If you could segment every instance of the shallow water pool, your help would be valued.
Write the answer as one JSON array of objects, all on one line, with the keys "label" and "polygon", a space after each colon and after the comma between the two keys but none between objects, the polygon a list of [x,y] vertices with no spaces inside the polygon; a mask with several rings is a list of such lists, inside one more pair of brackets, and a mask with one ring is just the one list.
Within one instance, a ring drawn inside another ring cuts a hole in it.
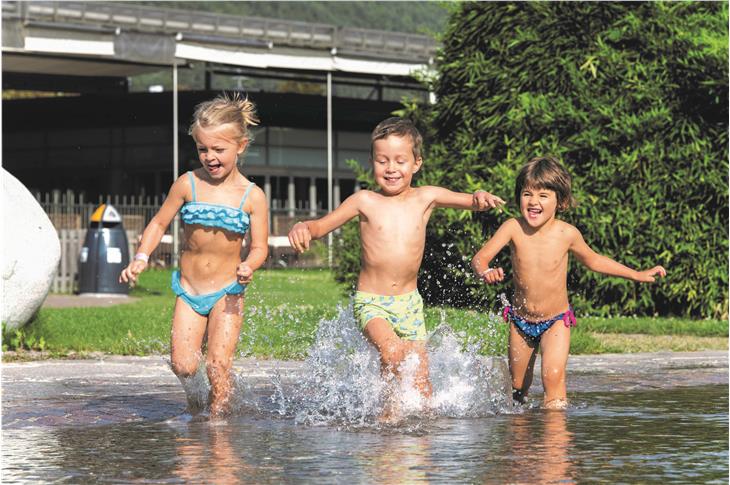
[{"label": "shallow water pool", "polygon": [[728,483],[728,389],[726,384],[624,392],[593,392],[572,394],[572,405],[566,412],[546,411],[535,408],[476,418],[409,418],[395,426],[302,425],[271,410],[261,409],[220,422],[191,422],[173,417],[184,408],[184,395],[167,380],[168,384],[137,385],[137,394],[130,388],[117,386],[115,397],[98,385],[86,388],[87,394],[80,396],[76,388],[84,383],[67,383],[68,395],[45,391],[49,401],[41,401],[35,410],[12,406],[3,410],[2,483],[60,482],[235,483],[319,482],[324,483],[410,483],[415,481],[474,483],[569,483],[573,482],[642,483]]},{"label": "shallow water pool", "polygon": [[429,364],[434,394],[429,418],[419,411],[419,403],[407,389],[396,392],[405,411],[397,424],[381,425],[378,418],[391,388],[383,385],[377,353],[362,337],[347,310],[337,320],[321,322],[306,362],[238,359],[236,369],[235,415],[223,421],[197,421],[184,414],[187,400],[205,401],[208,389],[204,371],[185,383],[185,392],[163,357],[110,357],[96,361],[45,361],[2,365],[2,483],[58,482],[63,483],[410,483],[422,481],[438,483],[728,483],[728,355],[724,352],[570,356],[568,367],[569,408],[565,412],[540,410],[541,386],[538,372],[531,393],[532,405],[513,407],[505,358],[485,358],[462,346],[461,341],[447,326],[436,330],[429,341]]}]

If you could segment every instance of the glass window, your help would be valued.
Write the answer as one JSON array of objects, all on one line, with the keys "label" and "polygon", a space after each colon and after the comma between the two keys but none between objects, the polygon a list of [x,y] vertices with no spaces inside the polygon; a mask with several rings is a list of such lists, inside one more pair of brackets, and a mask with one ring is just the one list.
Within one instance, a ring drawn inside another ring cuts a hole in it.
[{"label": "glass window", "polygon": [[278,127],[269,127],[269,145],[273,147],[303,147],[322,148],[326,149],[327,145],[327,138],[325,130],[312,130]]},{"label": "glass window", "polygon": [[249,129],[249,136],[250,140],[249,149],[256,145],[263,146],[267,145],[267,129],[262,127],[253,127]]},{"label": "glass window", "polygon": [[266,165],[266,155],[267,151],[265,146],[261,145],[250,145],[246,150],[243,155],[243,165]]},{"label": "glass window", "polygon": [[362,132],[338,131],[337,134],[337,147],[341,149],[344,148],[358,150],[364,150],[369,151],[370,143],[370,133]]},{"label": "glass window", "polygon": [[404,99],[414,99],[419,100],[424,103],[428,101],[428,92],[421,89],[408,89],[385,87],[383,90],[383,100],[400,102]]},{"label": "glass window", "polygon": [[352,159],[357,160],[363,168],[370,169],[369,156],[369,151],[355,150],[339,149],[337,152],[337,159],[338,167],[343,168],[350,168],[346,161]]},{"label": "glass window", "polygon": [[291,148],[271,147],[269,151],[269,164],[276,166],[309,167],[314,168],[326,168],[327,164],[327,156],[326,149],[322,148]]}]

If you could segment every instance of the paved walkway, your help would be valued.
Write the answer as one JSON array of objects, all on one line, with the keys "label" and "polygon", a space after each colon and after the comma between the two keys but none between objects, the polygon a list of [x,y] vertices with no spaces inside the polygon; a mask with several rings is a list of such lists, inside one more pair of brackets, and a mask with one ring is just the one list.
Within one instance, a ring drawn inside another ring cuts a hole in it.
[{"label": "paved walkway", "polygon": [[[641,381],[641,386],[659,388],[724,383],[728,383],[728,351],[701,351],[697,352],[668,352],[621,354],[571,355],[568,364],[569,380],[585,381],[591,391],[618,390],[608,384],[604,386],[601,382],[623,383],[620,388],[632,388],[635,381]],[[82,359],[53,359],[22,362],[8,362],[2,364],[2,379],[3,389],[7,384],[30,379],[92,379],[96,376],[102,375],[124,379],[139,377],[153,377],[158,381],[177,382],[168,365],[168,357],[159,355],[140,357],[130,356],[102,355],[96,358]],[[235,360],[236,373],[245,378],[267,378],[277,373],[284,379],[295,379],[305,372],[305,362],[247,358]],[[535,364],[536,384],[540,385],[539,373],[540,361],[539,355]],[[669,379],[670,375],[684,376],[680,379]]]},{"label": "paved walkway", "polygon": [[96,295],[79,295],[49,294],[41,307],[48,308],[87,307],[106,307],[121,304],[127,304],[139,301],[139,298],[125,295],[100,294]]}]

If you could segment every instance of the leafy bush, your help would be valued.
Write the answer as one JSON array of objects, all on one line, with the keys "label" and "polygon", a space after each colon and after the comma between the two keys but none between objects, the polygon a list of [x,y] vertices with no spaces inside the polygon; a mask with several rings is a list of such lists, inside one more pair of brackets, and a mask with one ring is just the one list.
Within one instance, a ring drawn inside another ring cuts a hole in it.
[{"label": "leafy bush", "polygon": [[[534,156],[552,154],[560,157],[573,176],[574,193],[580,205],[561,217],[578,227],[592,248],[637,269],[662,264],[668,269],[668,278],[649,286],[588,272],[580,264],[571,264],[569,287],[576,310],[597,315],[652,314],[726,318],[728,305],[728,8],[727,3],[657,2],[635,3],[601,2],[462,3],[450,19],[437,64],[438,76],[430,83],[438,101],[432,106],[405,105],[404,112],[416,120],[426,136],[425,164],[418,183],[439,185],[468,192],[481,187],[512,201],[515,176],[522,164]],[[465,211],[439,210],[431,218],[420,286],[427,300],[440,303],[496,305],[496,296],[512,283],[486,288],[471,276],[467,261],[508,216],[497,213],[473,214]],[[509,259],[506,250],[497,257],[509,275]]]}]

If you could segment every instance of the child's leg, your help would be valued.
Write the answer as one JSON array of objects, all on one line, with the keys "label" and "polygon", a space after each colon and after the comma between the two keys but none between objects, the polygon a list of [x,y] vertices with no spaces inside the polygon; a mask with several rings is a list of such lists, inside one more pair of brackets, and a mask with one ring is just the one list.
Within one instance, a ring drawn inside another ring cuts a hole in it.
[{"label": "child's leg", "polygon": [[420,392],[426,397],[431,397],[431,388],[428,376],[428,362],[424,344],[420,346],[405,342],[395,333],[390,324],[383,318],[372,318],[364,328],[364,334],[376,347],[380,354],[383,371],[390,372],[399,377],[399,366],[411,351],[417,352],[419,359],[419,368],[415,377],[415,383]]},{"label": "child's leg", "polygon": [[509,368],[512,380],[513,394],[514,400],[518,402],[523,403],[530,387],[532,382],[534,367],[536,356],[537,344],[528,340],[520,333],[515,325],[511,322],[510,327],[508,354]]},{"label": "child's leg", "polygon": [[207,317],[197,313],[181,299],[177,298],[174,310],[171,334],[171,362],[173,372],[181,379],[194,375],[200,362],[201,348],[207,325]]},{"label": "child's leg", "polygon": [[211,386],[211,415],[219,415],[227,412],[232,389],[231,378],[231,372],[235,350],[239,339],[242,323],[244,300],[243,294],[237,295],[225,295],[214,306],[209,316],[206,367]]},{"label": "child's leg", "polygon": [[376,347],[380,355],[383,370],[396,374],[399,366],[405,357],[405,346],[402,340],[396,335],[391,326],[385,319],[379,318],[372,318],[367,324],[363,330],[364,334]]},{"label": "child's leg", "polygon": [[542,367],[541,371],[544,390],[544,408],[564,408],[567,404],[566,381],[566,370],[570,344],[570,328],[565,326],[562,321],[558,321],[549,328],[543,335],[540,343],[542,362]]},{"label": "child's leg", "polygon": [[416,387],[425,397],[430,398],[432,395],[432,388],[429,377],[429,364],[428,355],[426,349],[425,341],[410,341],[406,343],[406,353],[415,352],[419,358],[419,362],[414,381]]}]

